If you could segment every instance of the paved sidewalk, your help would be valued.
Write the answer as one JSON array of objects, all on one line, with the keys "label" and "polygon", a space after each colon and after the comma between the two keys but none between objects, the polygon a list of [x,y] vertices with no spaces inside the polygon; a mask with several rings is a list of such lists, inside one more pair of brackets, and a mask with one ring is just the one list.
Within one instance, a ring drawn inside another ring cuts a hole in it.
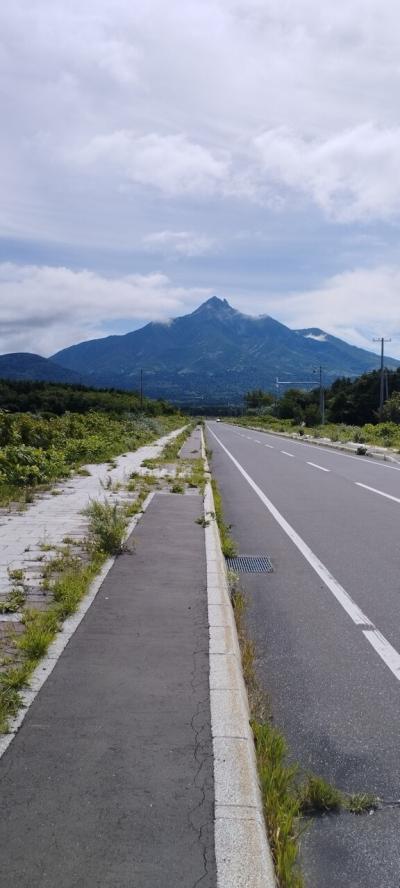
[{"label": "paved sidewalk", "polygon": [[182,432],[180,428],[160,438],[152,444],[143,446],[132,452],[128,452],[114,459],[111,463],[89,464],[83,468],[89,473],[86,477],[78,473],[53,485],[48,493],[39,495],[37,499],[23,511],[10,513],[7,509],[0,509],[0,596],[4,598],[10,590],[9,569],[23,568],[27,581],[34,583],[41,573],[41,562],[44,556],[40,546],[43,542],[54,545],[60,545],[64,537],[82,539],[85,535],[88,521],[82,512],[92,498],[119,502],[127,495],[123,490],[113,493],[115,485],[127,483],[133,471],[139,471],[143,460],[159,456],[165,444]]},{"label": "paved sidewalk", "polygon": [[133,534],[134,550],[118,557],[94,601],[30,709],[19,731],[0,762],[1,817],[0,822],[0,888],[146,888],[216,888],[214,849],[214,797],[208,673],[209,661],[204,531],[195,521],[203,513],[200,495],[156,494]]}]

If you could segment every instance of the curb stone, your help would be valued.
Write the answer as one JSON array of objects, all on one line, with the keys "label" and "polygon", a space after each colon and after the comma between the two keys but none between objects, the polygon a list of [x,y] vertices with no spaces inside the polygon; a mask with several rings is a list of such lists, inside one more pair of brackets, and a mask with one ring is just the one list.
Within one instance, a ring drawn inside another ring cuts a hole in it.
[{"label": "curb stone", "polygon": [[[265,826],[249,712],[247,694],[242,673],[241,657],[217,524],[214,518],[205,529],[209,626],[210,636],[210,699],[214,762],[215,804],[215,849],[218,888],[275,888],[276,882],[273,863]],[[215,512],[212,488],[209,479],[206,484],[204,503],[205,518]],[[202,432],[202,453],[207,473],[209,468],[205,455],[204,436]]]}]

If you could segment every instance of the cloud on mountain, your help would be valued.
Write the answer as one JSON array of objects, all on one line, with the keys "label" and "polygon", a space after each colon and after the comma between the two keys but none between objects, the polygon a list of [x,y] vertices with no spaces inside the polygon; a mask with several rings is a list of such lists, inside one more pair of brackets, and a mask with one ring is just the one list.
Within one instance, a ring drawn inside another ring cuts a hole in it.
[{"label": "cloud on mountain", "polygon": [[[134,329],[151,320],[165,321],[193,310],[213,293],[207,288],[188,288],[177,286],[171,278],[161,273],[107,277],[87,270],[75,272],[63,267],[20,266],[6,263],[0,265],[0,351],[34,351],[47,355],[76,342],[105,335],[109,331]],[[381,268],[368,271],[362,269],[328,278],[319,289],[288,293],[284,298],[279,294],[261,294],[250,299],[247,294],[233,297],[227,292],[221,292],[236,309],[249,314],[269,314],[293,328],[318,327],[351,343],[372,350],[377,350],[371,341],[373,336],[392,334],[392,342],[386,351],[394,357],[400,357],[400,323],[398,305],[398,295],[400,291],[400,268]],[[382,321],[377,322],[377,293],[380,293],[380,317]],[[106,317],[108,326],[100,322]],[[362,317],[363,332],[359,332]]]}]

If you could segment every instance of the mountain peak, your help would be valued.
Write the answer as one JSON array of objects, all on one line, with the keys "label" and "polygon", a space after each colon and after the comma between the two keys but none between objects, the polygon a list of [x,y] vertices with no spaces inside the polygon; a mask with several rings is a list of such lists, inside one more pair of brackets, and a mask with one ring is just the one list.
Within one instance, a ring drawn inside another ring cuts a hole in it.
[{"label": "mountain peak", "polygon": [[205,314],[205,313],[210,314],[211,313],[225,316],[239,314],[228,302],[225,298],[222,299],[217,296],[213,296],[200,305],[192,314],[194,315]]}]

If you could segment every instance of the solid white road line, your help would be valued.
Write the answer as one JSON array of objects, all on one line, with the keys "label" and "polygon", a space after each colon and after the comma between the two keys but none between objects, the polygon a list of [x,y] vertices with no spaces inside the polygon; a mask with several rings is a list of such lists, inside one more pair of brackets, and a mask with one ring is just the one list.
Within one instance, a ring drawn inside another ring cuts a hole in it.
[{"label": "solid white road line", "polygon": [[270,449],[274,449],[273,445],[267,444],[268,443],[264,444],[265,447]]},{"label": "solid white road line", "polygon": [[210,429],[211,433],[272,515],[284,531],[289,537],[330,590],[355,623],[364,627],[375,628],[371,622],[332,575],[324,564],[318,558],[258,486],[255,482],[212,430]]},{"label": "solid white road line", "polygon": [[369,486],[360,482],[354,482],[357,486],[361,487],[375,493],[398,503],[400,503],[400,498],[394,496]]},{"label": "solid white road line", "polygon": [[293,457],[294,459],[294,454],[291,453],[283,450],[280,451],[280,452],[285,455],[289,457]]},{"label": "solid white road line", "polygon": [[321,470],[325,472],[330,472],[330,469],[328,469],[312,462],[311,461],[307,461],[307,464],[317,469]]},{"label": "solid white road line", "polygon": [[380,632],[376,629],[364,630],[363,633],[365,637],[370,643],[381,658],[396,677],[400,681],[400,655]]},{"label": "solid white road line", "polygon": [[358,606],[351,597],[294,529],[273,504],[213,431],[209,428],[210,432],[274,518],[337,600],[355,624],[363,627],[363,634],[398,680],[400,680],[400,654],[395,650]]}]

